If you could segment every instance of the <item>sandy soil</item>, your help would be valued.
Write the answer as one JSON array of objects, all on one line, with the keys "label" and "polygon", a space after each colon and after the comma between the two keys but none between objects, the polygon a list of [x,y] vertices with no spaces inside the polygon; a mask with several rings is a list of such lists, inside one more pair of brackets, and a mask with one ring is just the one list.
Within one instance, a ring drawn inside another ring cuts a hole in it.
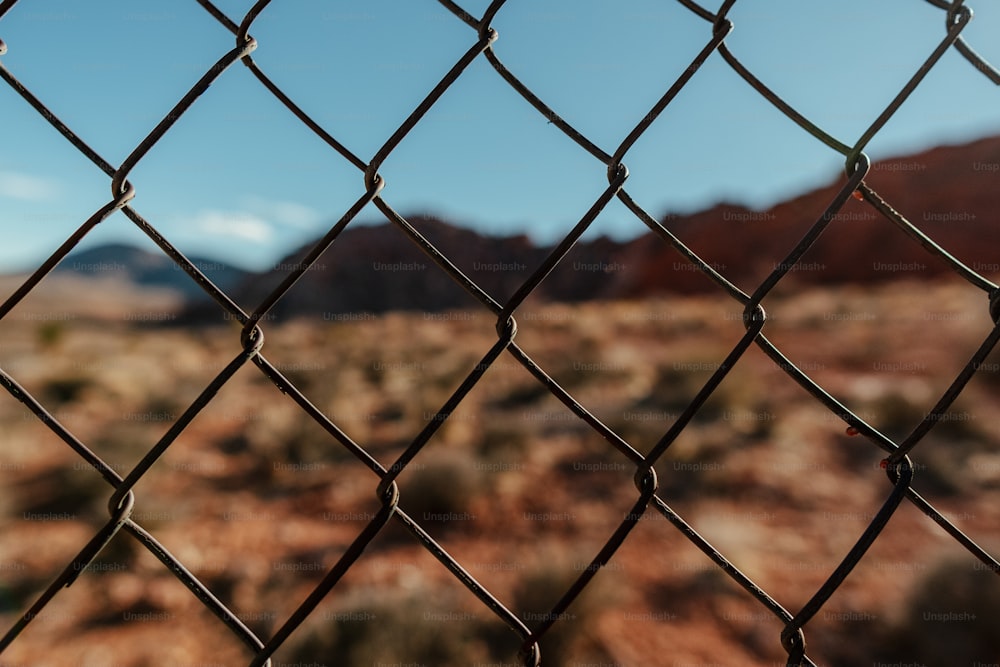
[{"label": "sandy soil", "polygon": [[[226,384],[136,485],[133,517],[265,641],[277,630],[376,514],[378,477],[270,383],[251,363]],[[637,499],[633,463],[569,412],[509,354],[502,354],[399,477],[400,506],[526,625],[536,626],[602,548]],[[806,603],[847,553],[892,490],[871,437],[847,435],[844,423],[793,381],[758,348],[752,346],[656,464],[660,497],[744,573],[793,614]],[[161,326],[147,314],[172,312],[168,294],[154,306],[117,300],[117,310],[38,299],[0,321],[0,366],[120,475],[130,472],[240,349],[238,328],[231,323],[200,329]],[[899,284],[873,288],[817,289],[769,297],[766,336],[809,376],[880,432],[898,441],[917,425],[992,329],[984,294],[961,284]],[[543,665],[784,665],[778,618],[730,579],[661,514],[649,508],[612,559],[542,640]],[[709,297],[672,300],[527,307],[518,312],[517,343],[585,407],[642,454],[655,446],[744,333],[738,304]],[[263,354],[346,434],[389,468],[496,342],[494,321],[481,312],[390,314],[357,321],[266,322]],[[1000,647],[993,633],[1000,597],[997,578],[906,500],[868,554],[805,628],[810,655],[819,665],[995,663]],[[352,569],[274,656],[275,665],[514,664],[520,640],[396,521],[378,535]],[[0,665],[244,665],[252,655],[161,563],[129,536],[121,533],[72,587],[63,590],[0,657]],[[108,483],[14,398],[2,391],[0,405],[0,621],[9,628],[107,519]],[[913,454],[916,489],[984,547],[997,545],[1000,425],[995,418],[1000,358],[993,355]]]}]

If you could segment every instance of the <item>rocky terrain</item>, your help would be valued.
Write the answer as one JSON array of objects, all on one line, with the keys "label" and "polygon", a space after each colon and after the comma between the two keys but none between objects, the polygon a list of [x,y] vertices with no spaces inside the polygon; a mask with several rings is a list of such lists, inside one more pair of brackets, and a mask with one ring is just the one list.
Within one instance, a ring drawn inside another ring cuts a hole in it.
[{"label": "rocky terrain", "polygon": [[[134,516],[262,638],[273,634],[374,515],[378,478],[248,363],[224,386],[137,486]],[[401,507],[529,627],[545,615],[613,533],[636,499],[633,464],[571,414],[510,355],[502,354],[399,478]],[[789,611],[802,607],[850,548],[892,488],[878,464],[885,454],[814,400],[757,348],[752,346],[657,465],[660,497]],[[56,276],[0,322],[0,366],[116,470],[125,475],[227,363],[240,353],[239,327],[231,322],[195,328],[173,326],[184,304],[171,292],[104,291],[82,299],[69,278]],[[767,300],[766,335],[815,380],[887,436],[900,440],[918,423],[992,328],[984,293],[956,279],[781,290]],[[541,642],[547,665],[783,665],[779,622],[656,512],[649,510],[615,556]],[[715,294],[577,303],[531,303],[518,310],[517,343],[576,399],[642,453],[654,446],[744,332],[739,304]],[[496,340],[494,318],[482,308],[424,313],[391,312],[351,318],[279,316],[266,322],[263,354],[352,439],[388,467],[426,425]],[[822,665],[907,664],[969,666],[997,661],[1000,581],[906,501],[868,554],[806,629],[810,657]],[[381,533],[317,610],[275,655],[274,665],[513,665],[520,641],[397,522]],[[0,665],[142,666],[246,665],[250,654],[153,556],[121,534],[71,587],[62,591],[0,658]],[[7,629],[103,523],[111,487],[6,391],[0,397],[0,620]],[[914,453],[917,490],[977,541],[994,548],[1000,512],[1000,428],[995,417],[1000,357],[994,355]]]}]

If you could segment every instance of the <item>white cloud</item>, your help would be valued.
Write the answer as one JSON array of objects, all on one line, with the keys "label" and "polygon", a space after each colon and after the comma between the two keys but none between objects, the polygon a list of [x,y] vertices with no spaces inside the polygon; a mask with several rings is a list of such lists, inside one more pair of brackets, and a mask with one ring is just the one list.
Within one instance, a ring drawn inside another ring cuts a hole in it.
[{"label": "white cloud", "polygon": [[202,233],[225,238],[263,244],[272,240],[274,236],[274,228],[269,222],[251,213],[236,211],[225,211],[206,209],[200,211],[188,220],[187,224],[193,225],[194,229]]},{"label": "white cloud", "polygon": [[278,225],[307,230],[314,230],[322,219],[321,214],[313,208],[297,202],[270,200],[258,197],[248,197],[244,203],[245,208],[251,211],[257,216],[269,220]]},{"label": "white cloud", "polygon": [[55,182],[42,178],[23,173],[7,171],[0,171],[0,197],[29,201],[40,201],[51,198],[57,195],[59,189]]},{"label": "white cloud", "polygon": [[[249,251],[247,243],[262,247],[278,247],[318,229],[322,220],[320,213],[310,207],[296,202],[272,200],[254,196],[249,196],[237,203],[237,210],[212,209],[200,209],[192,214],[169,216],[173,225],[212,244],[219,245],[228,241],[240,244],[242,251]],[[223,248],[216,248],[216,252],[224,252]]]}]

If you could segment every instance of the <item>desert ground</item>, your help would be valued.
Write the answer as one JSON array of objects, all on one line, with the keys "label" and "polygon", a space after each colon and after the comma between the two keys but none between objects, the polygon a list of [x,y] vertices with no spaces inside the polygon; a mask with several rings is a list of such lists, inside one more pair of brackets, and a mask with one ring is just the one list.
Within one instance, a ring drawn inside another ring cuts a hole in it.
[{"label": "desert ground", "polygon": [[[447,420],[436,413],[497,341],[495,317],[483,310],[429,314],[400,312],[262,322],[264,356],[349,437],[387,468],[430,422],[442,423],[398,478],[401,508],[529,628],[538,623],[599,552],[636,501],[635,465],[561,403],[508,352],[500,355]],[[248,362],[228,381],[136,485],[133,517],[266,642],[378,512],[378,477]],[[659,497],[756,583],[793,614],[806,603],[850,549],[893,488],[879,464],[886,454],[865,436],[847,434],[844,425],[753,344],[656,464]],[[193,328],[173,325],[170,294],[128,295],[89,289],[90,300],[52,283],[0,320],[0,366],[72,433],[124,477],[240,351],[240,327],[230,320]],[[956,280],[780,290],[767,298],[765,333],[797,366],[868,423],[898,443],[918,424],[993,328],[984,293]],[[540,641],[544,665],[688,666],[785,664],[778,619],[724,573],[661,514],[649,508],[611,560]],[[525,305],[516,312],[518,345],[583,406],[642,454],[651,450],[745,333],[739,304],[724,297],[690,297],[636,301]],[[905,499],[869,552],[804,630],[810,658],[822,665],[984,666],[1000,659],[1000,580]],[[275,655],[273,665],[514,665],[521,640],[394,519]],[[246,665],[252,654],[147,550],[124,532],[0,654],[0,666],[145,666]],[[106,520],[111,486],[12,395],[0,391],[0,620],[7,631]],[[1000,356],[991,355],[937,426],[913,450],[914,488],[985,548],[1000,546],[1000,423],[996,418]]]}]

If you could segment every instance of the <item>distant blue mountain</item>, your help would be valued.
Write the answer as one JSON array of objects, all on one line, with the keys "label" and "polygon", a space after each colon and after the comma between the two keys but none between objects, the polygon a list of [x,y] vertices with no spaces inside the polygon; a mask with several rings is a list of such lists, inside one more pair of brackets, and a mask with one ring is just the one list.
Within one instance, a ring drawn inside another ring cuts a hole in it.
[{"label": "distant blue mountain", "polygon": [[[168,288],[180,292],[189,302],[209,298],[190,276],[165,254],[145,250],[128,244],[108,244],[89,249],[72,252],[53,271],[57,274],[72,273],[85,276],[117,278],[140,286]],[[217,260],[191,257],[190,261],[196,266],[217,286],[224,291],[236,289],[250,276],[249,272]]]}]

